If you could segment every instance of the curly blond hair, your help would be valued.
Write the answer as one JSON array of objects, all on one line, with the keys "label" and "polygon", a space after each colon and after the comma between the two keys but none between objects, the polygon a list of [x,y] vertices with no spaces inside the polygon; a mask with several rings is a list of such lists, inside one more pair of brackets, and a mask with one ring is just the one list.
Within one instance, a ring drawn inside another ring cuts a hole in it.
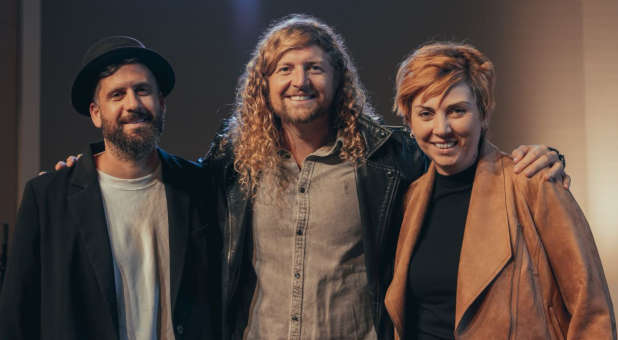
[{"label": "curly blond hair", "polygon": [[[335,71],[335,80],[338,85],[333,101],[333,113],[330,117],[332,126],[343,141],[339,156],[343,160],[358,162],[365,156],[365,144],[357,126],[358,118],[364,115],[377,120],[377,117],[358,78],[357,72],[347,52],[342,39],[331,27],[313,17],[295,14],[285,17],[271,25],[259,41],[246,68],[237,88],[234,112],[228,120],[222,137],[223,145],[231,143],[233,148],[234,166],[239,175],[238,180],[245,191],[254,194],[259,176],[264,170],[269,169],[277,171],[280,167],[280,159],[277,152],[282,146],[283,140],[280,120],[274,113],[268,101],[268,77],[273,73],[280,58],[288,51],[309,46],[318,46],[328,54]],[[280,184],[285,185],[283,179]]]}]

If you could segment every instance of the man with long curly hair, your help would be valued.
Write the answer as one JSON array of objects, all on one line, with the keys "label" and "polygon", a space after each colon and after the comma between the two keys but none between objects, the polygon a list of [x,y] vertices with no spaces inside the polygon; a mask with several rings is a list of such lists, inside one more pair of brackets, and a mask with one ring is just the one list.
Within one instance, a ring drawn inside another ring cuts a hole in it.
[{"label": "man with long curly hair", "polygon": [[[235,109],[203,161],[208,166],[219,169],[221,225],[224,231],[223,300],[226,337],[253,339],[387,339],[392,337],[392,327],[383,307],[384,294],[392,274],[395,246],[401,221],[401,202],[408,185],[425,171],[426,159],[405,128],[383,126],[370,104],[342,40],[329,26],[314,18],[301,15],[292,15],[277,22],[267,30],[258,44],[239,82]],[[545,147],[536,147],[525,159],[524,164],[544,155],[532,168],[543,168],[556,161],[557,156]],[[556,174],[561,173],[562,167],[558,164],[554,168]]]}]

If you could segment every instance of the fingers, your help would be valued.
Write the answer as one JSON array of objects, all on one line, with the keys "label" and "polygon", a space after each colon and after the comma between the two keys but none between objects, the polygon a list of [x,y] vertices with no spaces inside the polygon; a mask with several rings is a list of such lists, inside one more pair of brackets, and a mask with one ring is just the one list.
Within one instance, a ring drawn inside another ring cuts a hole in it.
[{"label": "fingers", "polygon": [[550,149],[546,146],[542,145],[535,145],[531,146],[520,146],[511,153],[516,162],[514,169],[515,173],[523,172],[527,177],[531,177],[543,169],[548,168],[548,170],[543,175],[544,180],[553,181],[562,181],[562,184],[565,189],[570,189],[571,180],[570,176],[564,172],[564,164],[560,160],[559,154],[555,151]]},{"label": "fingers", "polygon": [[73,167],[77,161],[78,159],[82,157],[82,154],[79,154],[76,156],[71,155],[67,157],[66,161],[60,161],[55,164],[54,169],[55,170],[57,171],[67,167]]},{"label": "fingers", "polygon": [[565,173],[562,179],[562,183],[564,188],[568,190],[570,188],[571,182],[571,177],[567,174]]},{"label": "fingers", "polygon": [[[562,162],[554,161],[548,171],[544,173],[544,180],[553,181],[558,181],[563,180],[564,174],[565,176],[564,169]],[[548,159],[552,159],[553,158],[549,155],[545,155]]]},{"label": "fingers", "polygon": [[73,166],[78,159],[78,157],[71,155],[67,157],[66,162],[66,166],[71,167]]},{"label": "fingers", "polygon": [[[514,150],[513,150],[511,154],[515,163],[519,162],[524,155],[528,152],[529,148],[527,145],[520,145]],[[518,172],[520,171],[515,171]]]},{"label": "fingers", "polygon": [[531,163],[530,163],[523,169],[522,170],[525,176],[530,177],[534,176],[536,174],[540,171],[551,166],[553,164],[552,163],[546,155],[542,155],[535,159],[532,159]]},{"label": "fingers", "polygon": [[55,164],[54,169],[55,170],[57,171],[67,167],[67,164],[65,162],[61,161],[60,161]]},{"label": "fingers", "polygon": [[47,173],[47,171],[41,171],[38,173],[38,177],[39,176],[43,175]]},{"label": "fingers", "polygon": [[[556,179],[564,173],[562,162],[558,162],[559,156],[557,152],[550,150],[546,145],[533,145],[531,146],[527,146],[527,153],[517,161],[514,167],[514,171],[518,173],[523,171],[526,176],[530,177],[534,175],[542,169],[552,167],[554,171],[546,178],[551,180]],[[518,156],[520,151],[524,152],[525,148],[520,147],[512,152]],[[558,165],[554,165],[557,163],[561,163]]]},{"label": "fingers", "polygon": [[520,146],[513,151],[512,154],[514,158],[515,163],[514,168],[514,173],[519,173],[525,170],[526,176],[530,177],[541,169],[548,165],[548,158],[543,159],[539,162],[536,162],[548,151],[546,147],[537,145],[533,145],[531,146]]}]

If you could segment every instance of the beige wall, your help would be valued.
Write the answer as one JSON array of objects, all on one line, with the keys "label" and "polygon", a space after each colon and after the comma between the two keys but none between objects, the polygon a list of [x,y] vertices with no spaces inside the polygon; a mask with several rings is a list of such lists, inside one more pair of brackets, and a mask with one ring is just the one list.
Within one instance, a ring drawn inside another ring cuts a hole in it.
[{"label": "beige wall", "polygon": [[606,274],[614,300],[614,305],[618,307],[618,233],[618,199],[615,195],[618,191],[618,20],[618,2],[614,0],[586,0],[582,2],[583,34],[583,55],[585,94],[585,124],[578,128],[585,129],[586,141],[585,149],[586,157],[580,161],[585,165],[588,176],[576,180],[586,186],[588,195],[584,199],[586,203],[586,213],[593,230],[604,265]]},{"label": "beige wall", "polygon": [[516,2],[505,2],[502,8],[494,14],[500,31],[498,54],[494,58],[497,70],[497,106],[491,129],[493,138],[504,150],[510,150],[519,144],[540,143],[556,147],[567,156],[568,171],[574,180],[571,190],[582,207],[586,207],[587,188],[584,180],[587,176],[587,169],[585,165],[586,149],[584,103],[584,80],[582,52],[581,9],[577,1],[543,1],[528,0]]},{"label": "beige wall", "polygon": [[613,196],[618,190],[618,107],[616,100],[618,93],[618,4],[615,0],[557,1],[527,1],[505,2],[502,8],[496,11],[494,20],[502,22],[500,35],[502,46],[496,56],[492,56],[496,62],[498,78],[498,108],[491,127],[493,139],[507,151],[521,143],[542,143],[554,146],[567,156],[567,171],[573,178],[571,191],[587,216],[603,262],[606,275],[614,301],[618,296],[618,199]]}]

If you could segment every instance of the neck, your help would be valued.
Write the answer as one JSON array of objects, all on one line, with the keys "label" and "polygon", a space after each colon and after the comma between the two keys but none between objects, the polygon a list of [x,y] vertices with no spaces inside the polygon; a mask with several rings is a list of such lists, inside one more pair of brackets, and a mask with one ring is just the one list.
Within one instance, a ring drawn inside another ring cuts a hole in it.
[{"label": "neck", "polygon": [[335,136],[335,132],[330,125],[329,117],[326,115],[308,123],[292,123],[282,122],[282,127],[285,145],[289,150],[293,156],[298,166],[301,167],[304,160],[307,156],[328,143],[333,140]]},{"label": "neck", "polygon": [[137,178],[145,176],[153,172],[159,164],[160,162],[156,149],[151,150],[151,151],[138,159],[134,159],[126,155],[112,145],[107,141],[105,141],[105,151],[97,156],[95,158],[95,164],[97,169],[107,174],[118,178],[127,179]]}]

